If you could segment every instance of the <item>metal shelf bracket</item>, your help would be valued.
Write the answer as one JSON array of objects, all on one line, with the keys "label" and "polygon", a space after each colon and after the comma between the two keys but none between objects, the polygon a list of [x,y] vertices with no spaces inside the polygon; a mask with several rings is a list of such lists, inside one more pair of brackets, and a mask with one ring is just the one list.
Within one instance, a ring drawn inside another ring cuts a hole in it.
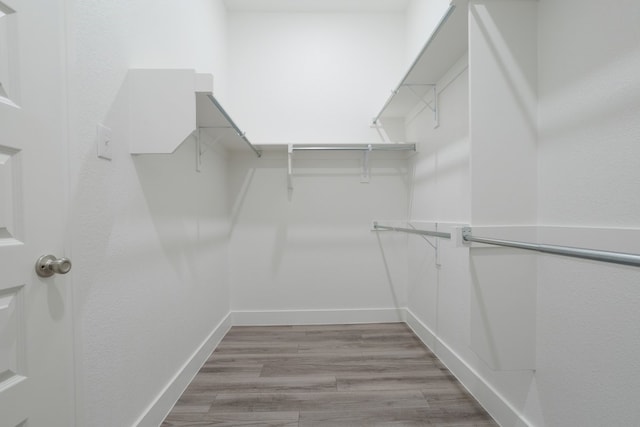
[{"label": "metal shelf bracket", "polygon": [[[425,108],[429,108],[433,112],[434,128],[439,128],[439,116],[438,99],[437,84],[422,84],[418,85],[414,84],[404,84],[400,87],[406,87],[424,104]],[[416,86],[432,86],[431,95],[431,101],[427,100],[424,95],[420,95],[414,88]]]},{"label": "metal shelf bracket", "polygon": [[372,150],[372,146],[370,143],[367,150],[363,152],[362,167],[361,179],[360,182],[363,183],[369,183],[370,181],[370,154]]},{"label": "metal shelf bracket", "polygon": [[293,159],[293,144],[289,144],[288,147],[288,159],[287,180],[287,187],[289,191],[293,190],[293,181],[292,177],[293,173],[292,163]]}]

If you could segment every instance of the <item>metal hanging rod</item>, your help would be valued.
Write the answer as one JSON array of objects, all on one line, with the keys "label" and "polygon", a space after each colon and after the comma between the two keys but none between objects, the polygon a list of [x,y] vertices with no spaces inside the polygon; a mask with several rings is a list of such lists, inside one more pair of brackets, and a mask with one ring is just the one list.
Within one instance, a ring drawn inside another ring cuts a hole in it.
[{"label": "metal hanging rod", "polygon": [[224,117],[228,121],[231,126],[241,139],[245,140],[244,141],[259,158],[262,156],[262,152],[256,149],[253,144],[249,141],[244,132],[242,132],[218,101],[217,101],[213,95],[207,93],[207,96],[210,100]]},{"label": "metal hanging rod", "polygon": [[336,145],[292,145],[292,151],[416,151],[416,144],[369,144],[343,145],[338,144]]},{"label": "metal hanging rod", "polygon": [[589,249],[552,245],[530,243],[473,236],[471,228],[466,227],[462,229],[462,237],[465,242],[474,242],[534,251],[556,255],[586,259],[630,266],[640,267],[640,255],[635,254]]},{"label": "metal hanging rod", "polygon": [[374,222],[372,227],[376,230],[387,230],[391,231],[402,232],[410,234],[415,234],[436,237],[451,239],[451,234],[449,233],[433,231],[413,229],[396,227],[384,226],[380,225],[376,222]]}]

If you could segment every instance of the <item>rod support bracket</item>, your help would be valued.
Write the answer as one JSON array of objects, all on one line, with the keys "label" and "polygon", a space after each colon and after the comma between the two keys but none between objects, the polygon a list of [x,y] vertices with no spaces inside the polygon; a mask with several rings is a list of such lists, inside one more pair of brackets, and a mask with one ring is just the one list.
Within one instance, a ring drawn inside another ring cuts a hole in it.
[{"label": "rod support bracket", "polygon": [[461,230],[462,239],[463,243],[469,244],[471,243],[468,239],[471,235],[472,231],[471,227],[463,227]]}]

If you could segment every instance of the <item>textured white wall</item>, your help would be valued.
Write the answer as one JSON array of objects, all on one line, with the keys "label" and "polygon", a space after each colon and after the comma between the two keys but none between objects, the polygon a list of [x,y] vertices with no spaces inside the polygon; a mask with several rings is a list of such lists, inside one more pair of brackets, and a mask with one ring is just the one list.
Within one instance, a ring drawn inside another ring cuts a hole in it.
[{"label": "textured white wall", "polygon": [[[230,167],[230,202],[234,207],[232,218],[231,260],[232,308],[239,311],[396,308],[404,306],[405,268],[403,262],[406,249],[403,237],[390,237],[392,248],[382,252],[376,235],[368,230],[373,219],[400,219],[406,217],[406,162],[375,160],[370,184],[360,184],[361,157],[346,155],[296,156],[293,194],[288,196],[286,185],[286,153],[282,150],[257,160],[248,156],[234,155]],[[244,126],[250,139],[257,143],[361,143],[380,142],[380,136],[368,126],[401,74],[403,64],[404,14],[398,13],[262,13],[232,12],[229,21],[229,48],[231,89],[234,95],[230,103],[230,111]]]},{"label": "textured white wall", "polygon": [[[410,219],[417,228],[432,229],[434,221],[469,223],[470,209],[468,114],[468,72],[463,64],[457,71],[464,70],[439,94],[440,126],[434,130],[433,115],[429,109],[407,122],[407,134],[411,139],[420,141],[420,153],[413,158],[413,177],[410,195],[411,201]],[[469,321],[469,297],[468,250],[454,248],[451,241],[439,239],[439,255],[436,259],[435,249],[420,237],[410,236],[409,241],[408,309],[438,336],[458,351],[465,351],[468,347]],[[434,351],[438,351],[437,345],[432,341],[431,346]],[[449,232],[440,225],[438,229]],[[434,244],[436,239],[428,239]]]},{"label": "textured white wall", "polygon": [[[554,243],[640,253],[637,230],[640,226],[640,71],[640,3],[631,1],[610,2],[569,0],[560,2],[541,0],[539,6],[539,169],[539,206],[540,240]],[[640,349],[640,337],[635,326],[639,325],[640,275],[638,269],[540,256],[538,290],[538,368],[536,380],[541,409],[534,417],[537,425],[636,425],[640,419],[639,398],[640,369],[637,356]]]},{"label": "textured white wall", "polygon": [[[518,21],[501,7],[524,2],[489,2],[477,18],[476,42],[494,41],[475,50],[474,64],[441,94],[441,127],[433,131],[428,113],[412,118],[406,131],[421,141],[422,151],[415,159],[412,178],[399,160],[375,163],[371,184],[360,184],[358,159],[309,159],[296,162],[293,195],[286,191],[286,155],[272,153],[260,160],[237,152],[229,157],[209,150],[201,175],[193,172],[193,145],[187,142],[174,156],[131,159],[122,140],[123,111],[118,96],[127,67],[187,67],[213,73],[222,96],[233,93],[231,112],[255,142],[371,142],[370,120],[402,73],[405,51],[397,48],[407,36],[407,52],[418,50],[429,32],[418,12],[406,16],[399,15],[306,15],[234,13],[230,25],[230,74],[225,73],[225,14],[221,3],[198,1],[175,7],[167,2],[70,0],[71,161],[74,281],[79,339],[79,394],[85,407],[81,425],[130,425],[229,309],[229,297],[235,310],[278,310],[384,308],[407,305],[440,338],[433,347],[504,425],[518,425],[514,413],[535,425],[634,425],[638,418],[638,310],[640,273],[634,269],[541,256],[537,260],[535,371],[494,371],[470,349],[472,289],[479,283],[492,285],[491,279],[473,277],[468,251],[443,242],[437,269],[432,248],[418,238],[404,236],[381,233],[380,240],[368,230],[370,220],[411,218],[420,221],[477,221],[482,224],[539,224],[539,241],[640,253],[637,234],[590,227],[638,227],[640,169],[639,136],[640,54],[636,2],[624,1],[617,9],[596,0],[536,3],[538,37],[518,39],[536,26],[517,27]],[[114,162],[95,160],[94,134],[97,121],[114,127]],[[493,144],[496,131],[504,144],[520,133],[530,142],[539,133],[538,146],[508,152]],[[474,72],[506,90],[481,96],[466,84]],[[478,387],[480,377],[511,406],[506,408]],[[475,112],[476,136],[469,141],[469,100]],[[429,10],[427,2],[413,2],[409,10]],[[523,157],[526,168],[502,160]],[[517,118],[501,129],[505,114]],[[225,277],[228,268],[233,289],[230,295]],[[365,39],[378,47],[361,50]],[[537,40],[538,64],[531,61]],[[226,246],[231,226],[228,267]]]},{"label": "textured white wall", "polygon": [[[496,277],[478,277],[478,259],[516,262],[518,257],[502,257],[500,252],[479,254],[472,258],[467,247],[457,247],[453,240],[438,239],[438,256],[433,247],[419,237],[409,236],[407,306],[411,312],[434,335],[425,337],[430,347],[502,425],[516,425],[516,418],[496,397],[496,392],[510,403],[519,402],[526,398],[532,378],[531,371],[504,372],[493,369],[488,365],[495,360],[483,360],[472,346],[472,331],[474,327],[484,328],[486,319],[478,315],[478,296],[480,284],[494,290]],[[470,178],[471,150],[469,136],[469,71],[462,62],[448,74],[449,78],[456,76],[439,95],[440,126],[434,130],[432,113],[426,112],[407,122],[407,135],[420,141],[421,151],[413,160],[414,173],[410,195],[411,200],[410,219],[414,226],[424,229],[433,229],[437,221],[439,231],[455,232],[450,223],[467,224],[471,223],[471,185]],[[490,342],[496,352],[524,339],[528,347],[522,350],[529,359],[535,358],[535,349],[531,349],[531,341],[536,339],[530,325],[535,325],[534,313],[530,313],[525,324],[501,310],[513,301],[505,298],[502,307],[495,305],[482,314],[499,318],[495,322],[503,328],[499,343]],[[512,271],[512,267],[498,264],[497,272]],[[484,344],[484,336],[480,335],[479,341]],[[484,384],[490,384],[492,391]],[[509,338],[517,338],[508,343]]]},{"label": "textured white wall", "polygon": [[[537,1],[512,2],[476,0],[470,3],[469,16],[469,105],[471,158],[471,223],[476,235],[493,236],[522,241],[536,241],[535,229],[517,227],[521,225],[536,225],[537,167]],[[470,321],[470,347],[480,359],[472,364],[490,384],[515,408],[522,409],[522,396],[527,394],[535,367],[536,347],[536,312],[537,258],[534,254],[501,248],[479,248],[470,250],[469,269],[471,278]],[[484,225],[508,225],[504,229],[477,228]],[[491,408],[496,416],[503,417],[497,408]],[[475,360],[467,354],[467,360]]]},{"label": "textured white wall", "polygon": [[275,153],[267,153],[263,159],[233,154],[229,168],[230,195],[233,203],[230,272],[232,292],[232,309],[241,311],[286,310],[358,309],[396,308],[405,306],[406,240],[404,236],[384,235],[385,244],[382,248],[375,234],[370,231],[371,222],[376,219],[398,219],[406,217],[407,172],[405,160],[373,159],[370,184],[360,183],[360,157],[345,159],[345,153],[294,160],[294,191],[288,196],[286,174],[286,152]]},{"label": "textured white wall", "polygon": [[234,12],[229,14],[229,75],[233,99],[229,101],[230,112],[243,126],[249,138],[257,144],[293,143],[365,143],[380,142],[380,137],[369,125],[395,86],[403,70],[404,15],[400,13],[264,13]]},{"label": "textured white wall", "polygon": [[[482,224],[513,224],[483,232],[513,238],[518,234],[536,232],[529,239],[545,243],[639,253],[638,236],[640,165],[639,145],[640,35],[638,28],[639,6],[625,1],[614,7],[595,0],[560,2],[542,0],[538,3],[473,1],[472,56],[470,62],[471,90],[471,162],[474,180],[469,194],[475,202],[468,220]],[[502,279],[494,274],[478,274],[478,263],[490,261],[496,274],[515,274],[513,261],[519,252],[499,249],[475,249],[471,259],[465,249],[454,248],[447,242],[440,243],[440,268],[436,268],[433,250],[418,238],[409,238],[408,305],[415,315],[438,336],[432,343],[437,352],[503,425],[565,426],[634,425],[640,416],[637,406],[640,339],[637,333],[640,272],[636,269],[551,256],[536,256],[533,264],[535,283],[524,288],[528,292],[534,289],[533,301],[516,313],[510,313],[516,296],[502,292],[485,314],[502,316],[513,333],[531,336],[531,319],[535,328],[533,353],[535,370],[493,370],[473,349],[473,328],[483,321],[476,306],[483,287],[490,290]],[[438,197],[443,188],[456,189],[441,178],[439,161],[425,150],[416,158],[411,215],[412,220],[461,220],[468,212]],[[420,121],[408,123],[408,135],[418,131],[418,140],[433,141],[446,127],[434,131]],[[456,103],[459,115],[465,115],[465,95],[454,90],[442,95],[441,104]],[[537,141],[534,146],[499,148],[509,141],[509,134],[521,144],[523,137]],[[459,167],[449,183],[469,177],[469,171]],[[512,167],[517,157],[522,157],[525,169]],[[516,225],[527,224],[537,226],[529,231]],[[510,7],[531,10],[523,15]],[[490,387],[479,388],[479,377]],[[452,88],[463,88],[458,80]]]},{"label": "textured white wall", "polygon": [[480,0],[471,2],[469,30],[470,98],[471,178],[472,191],[471,218],[474,225],[511,225],[530,224],[536,220],[536,196],[537,174],[536,150],[537,126],[537,85],[536,2],[529,0],[522,2],[487,1]]},{"label": "textured white wall", "polygon": [[[439,95],[441,124],[435,130],[432,111],[427,110],[407,123],[407,134],[410,139],[419,141],[419,153],[412,160],[413,175],[410,196],[411,202],[410,219],[419,228],[419,222],[450,222],[469,223],[470,209],[468,117],[468,71],[464,71]],[[435,266],[435,253],[433,248],[421,238],[412,236],[409,240],[409,272],[408,307],[428,326],[437,332],[438,316],[447,316],[447,310],[453,309],[450,305],[438,308],[439,288],[439,273]],[[468,329],[468,322],[463,321],[467,316],[459,318],[458,330],[463,331]],[[463,286],[463,292],[459,296],[459,301],[468,300],[468,286]],[[425,228],[431,228],[426,223]]]},{"label": "textured white wall", "polygon": [[595,1],[580,2],[571,0],[558,3],[543,1],[540,5],[539,51],[540,57],[540,198],[539,209],[541,222],[551,225],[637,227],[640,222],[640,194],[637,190],[640,184],[640,131],[638,126],[640,86],[640,46],[638,2],[622,1],[609,5]]},{"label": "textured white wall", "polygon": [[[126,138],[127,112],[121,87],[128,67],[174,67],[191,68],[215,74],[217,87],[224,83],[225,57],[225,11],[221,2],[193,1],[178,6],[168,1],[135,0],[103,2],[88,0],[69,0],[69,46],[71,193],[70,214],[74,268],[73,275],[78,344],[77,359],[79,414],[78,426],[131,426],[229,311],[227,270],[228,211],[226,203],[226,164],[224,156],[210,149],[205,155],[202,174],[194,171],[194,143],[189,140],[172,156],[130,157]],[[95,128],[98,122],[113,128],[113,162],[96,159]]]}]

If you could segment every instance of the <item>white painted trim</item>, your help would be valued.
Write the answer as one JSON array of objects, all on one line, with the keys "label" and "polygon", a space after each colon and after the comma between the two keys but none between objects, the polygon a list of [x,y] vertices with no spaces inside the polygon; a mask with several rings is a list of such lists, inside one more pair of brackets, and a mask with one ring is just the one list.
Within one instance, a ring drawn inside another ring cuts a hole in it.
[{"label": "white painted trim", "polygon": [[290,325],[313,324],[340,324],[363,323],[405,322],[405,310],[402,308],[381,308],[377,309],[307,310],[287,310],[265,311],[232,311],[233,325]]},{"label": "white painted trim", "polygon": [[[406,323],[424,344],[432,350],[440,360],[491,415],[500,425],[514,425],[531,426],[520,411],[515,408],[490,384],[454,350],[444,342],[410,310],[406,307],[405,312]],[[473,378],[473,381],[463,381],[462,378]]]},{"label": "white painted trim", "polygon": [[185,363],[133,425],[139,427],[156,427],[160,425],[171,410],[179,398],[222,339],[226,334],[232,325],[232,313],[229,313],[213,330],[210,334]]}]

